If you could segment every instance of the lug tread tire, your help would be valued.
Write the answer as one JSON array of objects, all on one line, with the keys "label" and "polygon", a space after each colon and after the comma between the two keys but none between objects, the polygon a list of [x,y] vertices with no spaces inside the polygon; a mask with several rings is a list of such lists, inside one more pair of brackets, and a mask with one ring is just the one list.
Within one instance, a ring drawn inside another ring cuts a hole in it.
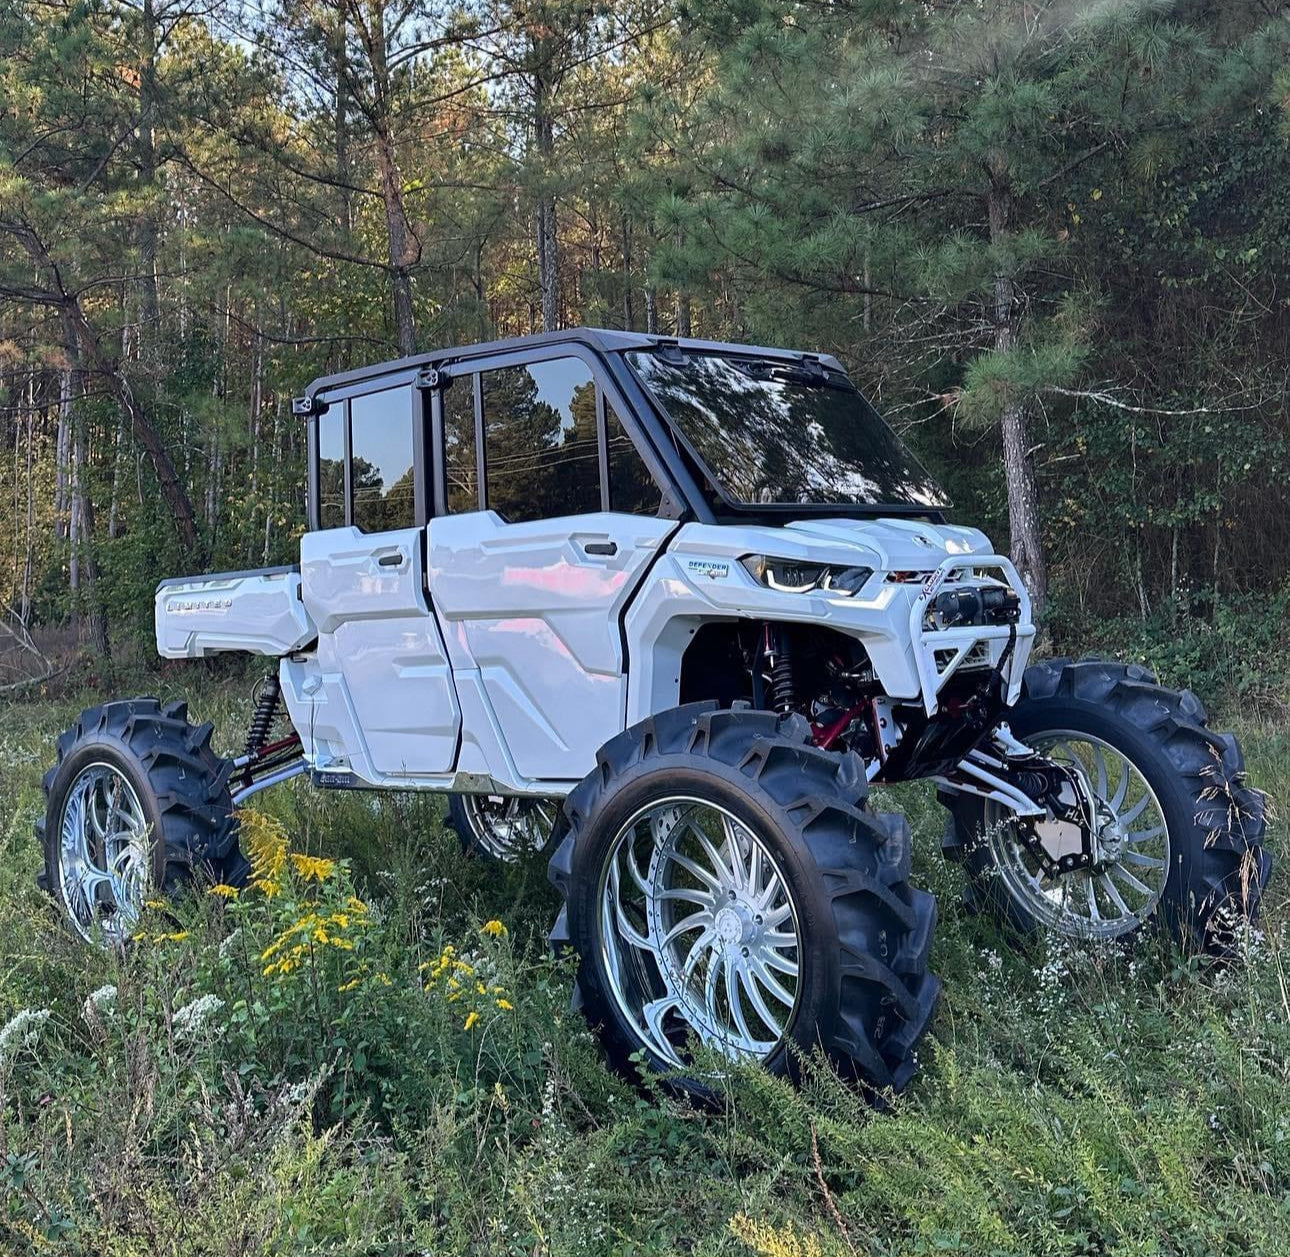
[{"label": "lug tread tire", "polygon": [[[868,782],[859,757],[822,751],[812,745],[809,724],[800,716],[785,717],[741,706],[721,711],[713,703],[695,703],[657,714],[611,739],[599,752],[596,769],[566,798],[562,825],[568,830],[555,836],[548,874],[566,900],[549,939],[554,947],[578,946],[595,916],[600,870],[590,849],[605,810],[620,792],[656,772],[661,777],[676,769],[708,771],[755,801],[798,855],[827,907],[826,933],[835,955],[812,958],[810,939],[799,944],[799,964],[823,963],[833,976],[824,1009],[811,1026],[797,1025],[793,1037],[801,1049],[820,1044],[846,1074],[877,1090],[901,1090],[916,1072],[915,1048],[934,1014],[940,983],[926,971],[937,914],[933,896],[909,885],[912,839],[904,816],[876,814],[867,809]],[[621,1023],[612,1000],[599,988],[597,961],[584,942],[575,999],[600,1026],[611,1059],[622,1068],[641,1045]],[[795,1054],[783,1046],[766,1062],[773,1072],[793,1074]],[[686,1083],[682,1089],[702,1095],[702,1085]]]},{"label": "lug tread tire", "polygon": [[[1230,951],[1233,919],[1254,921],[1273,861],[1263,845],[1266,828],[1266,797],[1247,783],[1243,754],[1235,735],[1210,731],[1204,705],[1191,690],[1174,691],[1160,685],[1149,668],[1094,659],[1056,659],[1027,668],[1016,712],[1025,720],[1035,718],[1047,702],[1055,705],[1051,727],[1061,726],[1056,710],[1064,702],[1099,708],[1139,738],[1152,744],[1169,768],[1171,781],[1152,783],[1170,822],[1172,871],[1162,903],[1164,921],[1179,940],[1220,956]],[[979,837],[984,815],[980,799],[943,790],[939,796],[951,811],[943,846],[946,856],[963,861],[973,884],[969,892],[976,903],[990,906],[1011,925],[1027,934],[1039,927],[998,888],[988,847]]]},{"label": "lug tread tire", "polygon": [[132,767],[136,792],[142,783],[155,799],[163,851],[158,858],[161,892],[170,895],[198,876],[235,885],[246,884],[251,868],[240,851],[236,818],[229,788],[232,765],[211,750],[212,725],[191,726],[183,701],[162,706],[154,697],[116,701],[87,709],[58,739],[56,763],[43,777],[47,814],[36,822],[36,835],[45,851],[45,868],[39,880],[45,890],[54,887],[60,819],[55,814],[71,781],[62,779],[68,758],[94,745],[100,746],[128,771]]}]

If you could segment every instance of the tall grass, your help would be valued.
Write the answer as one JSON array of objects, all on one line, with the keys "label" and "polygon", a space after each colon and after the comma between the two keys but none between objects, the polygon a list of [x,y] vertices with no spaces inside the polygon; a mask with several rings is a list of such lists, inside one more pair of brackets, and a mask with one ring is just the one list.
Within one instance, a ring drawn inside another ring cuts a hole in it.
[{"label": "tall grass", "polygon": [[[691,1110],[648,1082],[640,1088],[610,1073],[570,1001],[570,967],[547,956],[544,938],[557,907],[540,857],[506,869],[462,857],[435,800],[315,793],[300,785],[259,797],[260,883],[235,898],[209,894],[144,918],[141,941],[122,957],[78,947],[34,886],[40,774],[78,702],[9,705],[0,724],[0,1027],[0,1181],[0,1252],[110,1255],[295,1253],[666,1254],[1278,1254],[1290,1251],[1290,954],[1282,879],[1273,880],[1263,926],[1240,964],[1214,968],[1148,942],[1127,956],[1056,946],[1014,951],[988,922],[962,913],[958,875],[936,852],[942,820],[928,790],[901,790],[884,801],[907,807],[920,838],[917,876],[939,894],[943,920],[933,958],[947,991],[912,1091],[877,1113],[821,1063],[809,1063],[800,1092],[751,1070],[735,1074],[719,1111]],[[1277,727],[1243,728],[1255,783],[1284,796],[1290,786],[1290,738]],[[246,724],[246,702],[211,683],[193,705],[231,735]],[[275,858],[279,842],[337,865]]]}]

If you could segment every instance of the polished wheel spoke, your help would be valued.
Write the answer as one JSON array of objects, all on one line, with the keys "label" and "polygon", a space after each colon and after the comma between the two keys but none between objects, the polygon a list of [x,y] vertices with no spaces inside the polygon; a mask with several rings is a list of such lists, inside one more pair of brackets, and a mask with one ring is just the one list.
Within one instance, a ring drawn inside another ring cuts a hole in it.
[{"label": "polished wheel spoke", "polygon": [[1118,875],[1121,879],[1135,890],[1149,898],[1155,898],[1155,892],[1121,864],[1113,864],[1110,869],[1111,875]]},{"label": "polished wheel spoke", "polygon": [[1055,731],[1028,739],[1037,751],[1075,768],[1098,799],[1100,818],[1096,866],[1092,870],[1046,875],[1039,860],[1023,845],[1005,811],[988,804],[985,834],[1003,884],[1010,895],[1041,924],[1071,936],[1111,939],[1137,927],[1157,907],[1169,874],[1170,848],[1168,825],[1156,795],[1138,767],[1117,748],[1090,735],[1068,731]]},{"label": "polished wheel spoke", "polygon": [[1103,874],[1099,880],[1102,887],[1112,900],[1123,916],[1127,917],[1135,915],[1125,902],[1118,889],[1108,874]]},{"label": "polished wheel spoke", "polygon": [[1131,849],[1126,851],[1123,857],[1124,862],[1153,869],[1162,869],[1166,867],[1166,860],[1155,858]]},{"label": "polished wheel spoke", "polygon": [[124,942],[141,911],[151,880],[150,856],[151,845],[142,807],[131,785],[117,769],[100,762],[85,768],[68,789],[60,821],[59,886],[70,916],[77,929],[88,941],[98,929],[109,942]]},{"label": "polished wheel spoke", "polygon": [[681,1065],[686,1035],[690,1033],[734,1059],[761,1059],[774,1050],[796,1011],[800,984],[798,927],[794,901],[770,847],[746,825],[717,805],[675,797],[650,805],[626,824],[613,841],[603,875],[602,932],[612,996],[643,1042],[670,1064]]},{"label": "polished wheel spoke", "polygon": [[767,1003],[756,978],[746,966],[739,969],[739,977],[758,1016],[766,1027],[772,1031],[777,1039],[783,1034],[783,1024],[776,1016]]}]

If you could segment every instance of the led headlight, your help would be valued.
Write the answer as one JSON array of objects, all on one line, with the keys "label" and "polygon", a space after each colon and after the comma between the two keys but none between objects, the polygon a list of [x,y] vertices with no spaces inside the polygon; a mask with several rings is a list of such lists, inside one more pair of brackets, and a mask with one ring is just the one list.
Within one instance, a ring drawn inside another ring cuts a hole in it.
[{"label": "led headlight", "polygon": [[796,560],[760,555],[749,555],[742,560],[743,565],[758,582],[775,591],[798,593],[821,592],[852,597],[863,587],[873,573],[873,569],[861,566],[823,565]]}]

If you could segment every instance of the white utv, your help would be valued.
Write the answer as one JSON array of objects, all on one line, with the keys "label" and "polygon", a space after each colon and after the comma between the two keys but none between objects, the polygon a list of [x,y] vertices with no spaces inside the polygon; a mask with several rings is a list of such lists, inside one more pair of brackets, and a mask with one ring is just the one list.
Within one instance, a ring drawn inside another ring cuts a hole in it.
[{"label": "white utv", "polygon": [[551,938],[579,955],[578,997],[618,1063],[635,1054],[684,1079],[695,1041],[784,1073],[816,1046],[873,1088],[903,1087],[938,997],[928,959],[937,912],[931,895],[910,885],[911,835],[904,817],[870,810],[869,785],[932,777],[949,812],[946,852],[963,862],[976,896],[1017,930],[1110,941],[1155,922],[1188,943],[1221,952],[1255,911],[1268,873],[1262,795],[1247,785],[1236,739],[1210,730],[1196,697],[1161,688],[1143,667],[1058,660],[1027,666],[1035,631],[1023,583],[981,532],[944,523],[945,497],[828,355],[578,329],[420,356],[318,379],[294,406],[309,428],[308,524],[297,567],[164,580],[156,593],[156,642],[167,659],[246,651],[277,661],[263,682],[243,755],[223,760],[180,705],[139,698],[90,709],[62,738],[46,786],[44,882],[72,925],[89,940],[126,940],[146,895],[175,890],[197,876],[243,878],[235,808],[256,791],[305,773],[321,788],[446,792],[455,825],[474,848],[503,857],[550,842],[550,875],[566,899]]}]

